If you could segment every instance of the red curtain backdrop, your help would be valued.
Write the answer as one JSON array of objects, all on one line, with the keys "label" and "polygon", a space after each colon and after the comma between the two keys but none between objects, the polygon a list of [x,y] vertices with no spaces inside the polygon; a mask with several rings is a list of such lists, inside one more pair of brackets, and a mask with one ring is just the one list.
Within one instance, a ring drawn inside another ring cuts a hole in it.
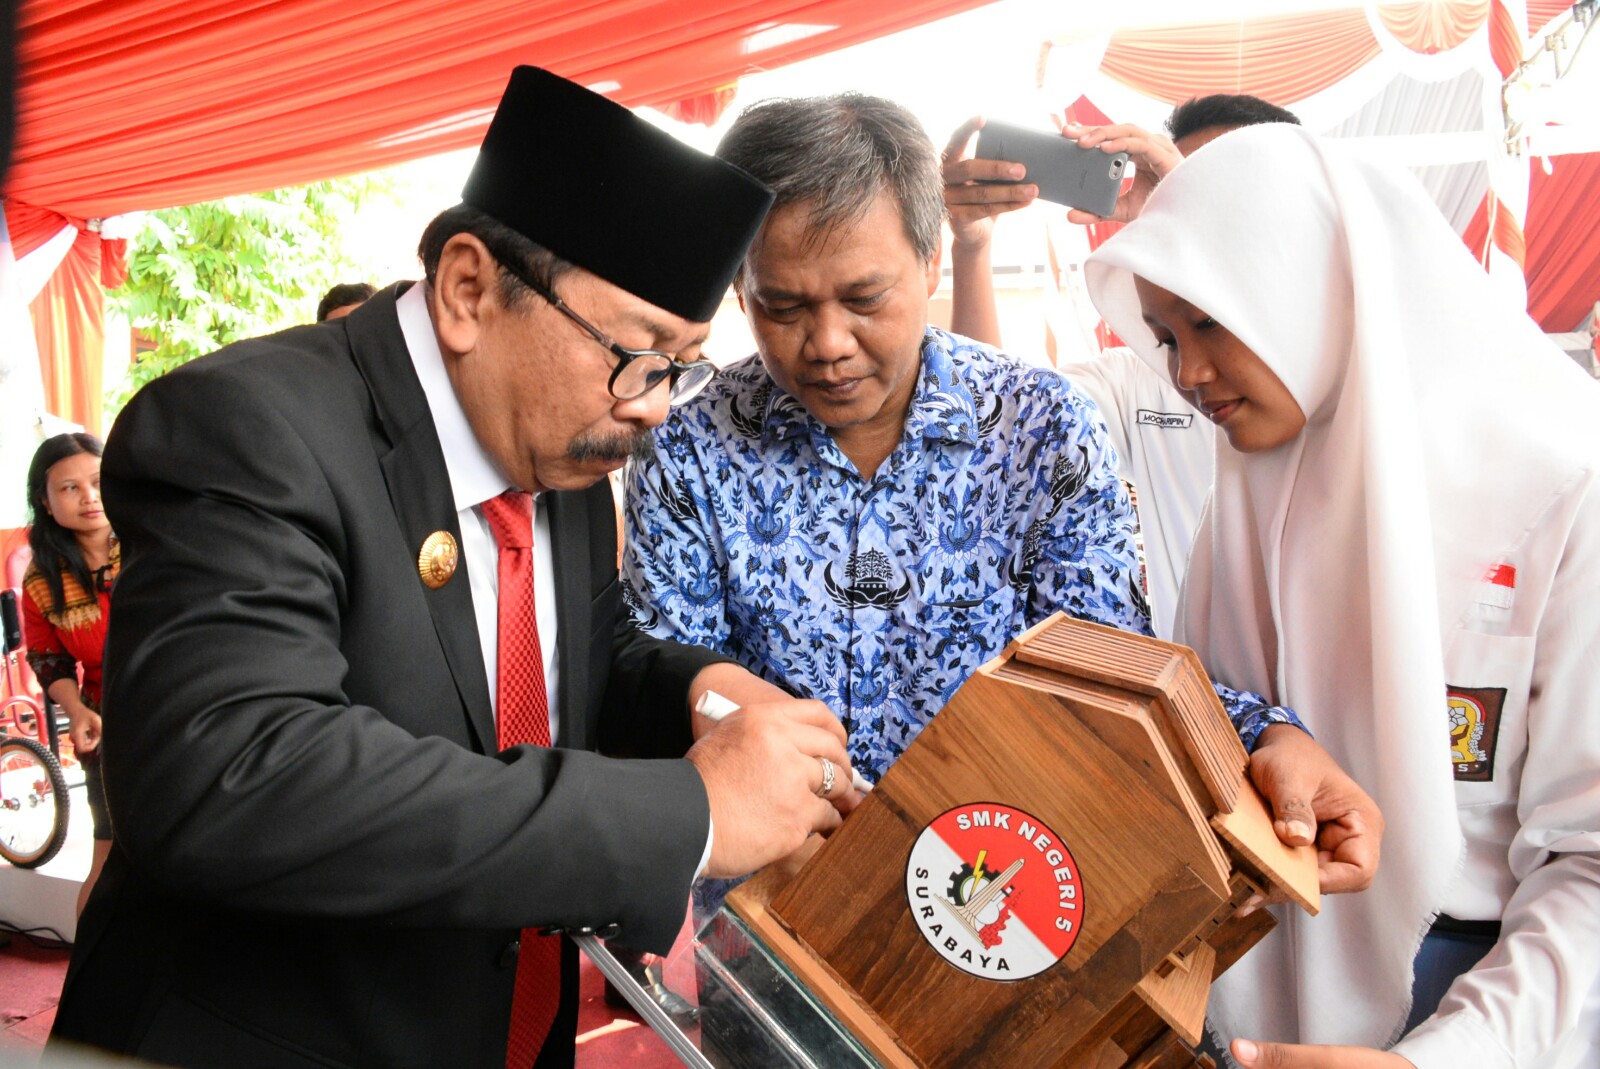
[{"label": "red curtain backdrop", "polygon": [[1377,56],[1381,49],[1360,8],[1234,20],[1217,20],[1112,33],[1100,71],[1145,95],[1175,104],[1193,96],[1214,93],[1241,93],[1255,95],[1287,107],[1351,74]]},{"label": "red curtain backdrop", "polygon": [[126,240],[104,240],[81,219],[71,219],[51,210],[10,203],[6,204],[6,219],[16,257],[26,256],[68,226],[79,228],[72,247],[30,306],[48,410],[99,434],[102,412],[104,328],[104,291],[121,286],[128,271]]},{"label": "red curtain backdrop", "polygon": [[1386,29],[1402,44],[1414,51],[1430,55],[1449,50],[1462,44],[1482,25],[1489,15],[1490,0],[1468,0],[1464,2],[1434,0],[1434,2],[1377,5],[1376,12]]},{"label": "red curtain backdrop", "polygon": [[[1377,57],[1381,48],[1360,7],[1244,19],[1207,21],[1113,32],[1100,71],[1143,94],[1175,104],[1193,96],[1214,93],[1247,93],[1287,106],[1328,87]],[[1428,55],[1459,46],[1492,17],[1491,33],[1512,35],[1499,43],[1501,51],[1521,57],[1514,29],[1500,3],[1489,0],[1427,0],[1411,3],[1378,5],[1377,14],[1386,27],[1404,46]],[[1528,26],[1534,34],[1573,6],[1556,0],[1527,0]]]},{"label": "red curtain backdrop", "polygon": [[1553,173],[1546,175],[1539,161],[1532,161],[1529,210],[1525,228],[1530,314],[1547,331],[1558,332],[1576,330],[1600,296],[1600,273],[1595,270],[1594,243],[1600,228],[1600,153],[1556,157],[1552,161]]},{"label": "red curtain backdrop", "polygon": [[[166,206],[362,171],[476,143],[511,65],[534,62],[589,84],[618,83],[609,93],[623,103],[668,106],[714,92],[747,71],[777,66],[977,6],[981,0],[754,0],[592,0],[580,5],[564,0],[391,0],[381,5],[353,5],[344,0],[22,0],[18,22],[18,123],[13,164],[4,193],[13,219],[26,204],[79,218]],[[1378,47],[1359,8],[1114,33],[1104,69],[1135,88],[1174,103],[1200,91],[1251,92],[1288,106],[1374,56]],[[1461,33],[1490,0],[1382,5],[1379,13],[1403,41],[1441,46]],[[1561,0],[1527,0],[1529,28],[1535,32],[1571,8]]]},{"label": "red curtain backdrop", "polygon": [[1527,0],[1528,27],[1531,35],[1535,35],[1551,21],[1570,12],[1574,4],[1569,0]]},{"label": "red curtain backdrop", "polygon": [[72,225],[83,229],[84,219],[70,219],[53,210],[37,208],[22,204],[6,203],[5,208],[6,222],[12,242],[14,255],[19,259],[29,254],[60,232],[65,226]]},{"label": "red curtain backdrop", "polygon": [[702,94],[667,104],[661,110],[670,117],[680,122],[714,127],[737,96],[737,84],[730,84]]},{"label": "red curtain backdrop", "polygon": [[[1337,82],[1377,56],[1381,48],[1362,10],[1351,8],[1228,21],[1220,20],[1113,33],[1100,70],[1142,94],[1173,103],[1211,92],[1248,93],[1288,106]],[[1600,215],[1600,154],[1556,158],[1552,177],[1534,166],[1527,221],[1519,228],[1511,213],[1496,214],[1495,242],[1526,267],[1530,315],[1548,331],[1568,331],[1581,322],[1600,293],[1600,278],[1595,275]],[[1503,72],[1512,71],[1523,55],[1523,42],[1503,0],[1426,0],[1422,2],[1378,5],[1376,11],[1385,28],[1404,46],[1420,53],[1436,53],[1460,46],[1488,21],[1492,57]],[[1526,0],[1528,27],[1534,37],[1570,12],[1571,4],[1560,0]],[[1481,260],[1489,237],[1484,205],[1463,237]],[[1108,237],[1091,229],[1091,248]],[[1073,108],[1094,108],[1085,99]]]},{"label": "red curtain backdrop", "polygon": [[90,433],[101,434],[102,366],[105,332],[101,238],[97,233],[81,230],[71,250],[30,305],[38,347],[47,410],[84,426]]},{"label": "red curtain backdrop", "polygon": [[1523,59],[1523,50],[1519,31],[1503,0],[1493,0],[1490,18],[1490,49],[1493,60],[1502,77],[1509,77]]},{"label": "red curtain backdrop", "polygon": [[[1600,153],[1555,156],[1549,176],[1538,159],[1530,161],[1531,175],[1527,220],[1523,227],[1529,315],[1547,332],[1569,332],[1579,327],[1600,295],[1600,275],[1595,272],[1594,236],[1600,233]],[[1482,259],[1488,238],[1487,204],[1481,206],[1462,237],[1470,249]]]}]

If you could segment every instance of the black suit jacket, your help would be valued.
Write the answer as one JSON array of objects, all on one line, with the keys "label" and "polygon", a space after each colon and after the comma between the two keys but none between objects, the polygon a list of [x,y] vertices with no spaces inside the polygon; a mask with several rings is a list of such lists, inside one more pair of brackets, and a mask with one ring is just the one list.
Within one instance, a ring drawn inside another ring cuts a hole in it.
[{"label": "black suit jacket", "polygon": [[[707,799],[696,771],[684,760],[613,760],[582,752],[600,743],[641,756],[680,756],[688,746],[687,683],[715,655],[644,637],[628,623],[615,570],[615,518],[608,486],[551,496],[552,542],[558,567],[561,748],[495,751],[493,719],[463,558],[452,582],[429,591],[416,571],[421,541],[436,529],[461,537],[440,446],[399,329],[390,289],[344,320],[236,344],[144,388],[118,419],[103,460],[104,499],[123,544],[123,569],[113,600],[106,665],[104,763],[116,847],[82,922],[54,1034],[182,1066],[503,1066],[519,927],[616,928],[622,941],[660,951],[675,937],[708,829]],[[540,1064],[570,1063],[576,1000],[570,1001]]]}]

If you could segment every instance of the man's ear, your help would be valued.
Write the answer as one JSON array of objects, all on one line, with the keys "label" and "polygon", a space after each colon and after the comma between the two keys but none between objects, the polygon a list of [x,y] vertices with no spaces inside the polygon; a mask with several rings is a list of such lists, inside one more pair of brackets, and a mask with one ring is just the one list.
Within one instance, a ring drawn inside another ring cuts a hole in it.
[{"label": "man's ear", "polygon": [[436,270],[432,297],[435,329],[442,351],[459,356],[469,352],[477,346],[485,302],[493,299],[491,293],[498,283],[498,264],[481,240],[471,234],[459,233],[446,240]]},{"label": "man's ear", "polygon": [[932,254],[926,266],[927,295],[932,298],[939,286],[941,275],[942,251],[942,243],[936,244]]}]

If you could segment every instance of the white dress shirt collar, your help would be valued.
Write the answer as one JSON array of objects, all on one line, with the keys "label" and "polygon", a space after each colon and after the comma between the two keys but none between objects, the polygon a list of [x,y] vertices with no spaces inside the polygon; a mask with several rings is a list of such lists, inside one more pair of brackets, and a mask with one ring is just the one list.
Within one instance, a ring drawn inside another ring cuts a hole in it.
[{"label": "white dress shirt collar", "polygon": [[457,511],[464,510],[496,496],[514,485],[483,448],[473,432],[447,373],[427,305],[427,283],[419,281],[397,300],[396,307],[400,327],[422,388],[427,398],[444,458]]}]

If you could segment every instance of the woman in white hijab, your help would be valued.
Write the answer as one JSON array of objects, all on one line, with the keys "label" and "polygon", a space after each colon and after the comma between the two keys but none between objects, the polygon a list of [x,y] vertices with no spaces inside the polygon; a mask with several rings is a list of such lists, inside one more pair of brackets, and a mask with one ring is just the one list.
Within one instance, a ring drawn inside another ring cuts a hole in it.
[{"label": "woman in white hijab", "polygon": [[[1273,125],[1234,131],[1197,152],[1158,186],[1140,218],[1089,259],[1088,289],[1108,323],[1220,427],[1213,497],[1197,534],[1179,610],[1177,638],[1195,648],[1213,673],[1295,709],[1329,752],[1374,796],[1388,821],[1382,863],[1370,891],[1328,899],[1317,919],[1284,911],[1277,930],[1214,985],[1210,1023],[1244,1066],[1572,1069],[1600,1066],[1600,589],[1600,388],[1504,301],[1413,179],[1355,158],[1295,127]],[[1433,963],[1463,929],[1489,934],[1452,966]]]}]

